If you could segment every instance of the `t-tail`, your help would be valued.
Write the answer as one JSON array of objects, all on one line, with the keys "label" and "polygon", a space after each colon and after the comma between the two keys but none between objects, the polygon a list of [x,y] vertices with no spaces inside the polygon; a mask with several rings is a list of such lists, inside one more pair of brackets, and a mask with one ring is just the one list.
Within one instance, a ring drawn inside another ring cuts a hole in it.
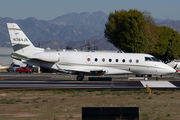
[{"label": "t-tail", "polygon": [[13,54],[12,52],[12,56],[17,57],[15,56],[19,57],[17,56],[21,57],[20,56],[22,57],[24,56],[28,57],[26,56],[31,56],[36,53],[43,52],[44,52],[44,49],[35,47],[24,33],[16,23],[7,23],[7,25],[9,33],[10,38],[14,52]]}]

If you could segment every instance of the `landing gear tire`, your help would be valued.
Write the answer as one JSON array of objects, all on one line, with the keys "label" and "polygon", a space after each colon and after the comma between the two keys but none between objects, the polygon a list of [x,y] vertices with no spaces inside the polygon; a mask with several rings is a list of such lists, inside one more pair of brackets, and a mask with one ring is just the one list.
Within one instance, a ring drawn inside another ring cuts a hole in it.
[{"label": "landing gear tire", "polygon": [[145,81],[148,81],[148,78],[144,78]]},{"label": "landing gear tire", "polygon": [[81,81],[85,78],[83,76],[77,76],[77,81]]},{"label": "landing gear tire", "polygon": [[148,81],[148,75],[144,75],[144,80],[147,81]]}]

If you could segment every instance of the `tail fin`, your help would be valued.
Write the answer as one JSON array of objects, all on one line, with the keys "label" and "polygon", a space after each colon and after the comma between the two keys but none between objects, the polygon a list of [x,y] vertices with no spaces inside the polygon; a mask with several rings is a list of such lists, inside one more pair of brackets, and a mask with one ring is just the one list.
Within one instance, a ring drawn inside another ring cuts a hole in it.
[{"label": "tail fin", "polygon": [[31,53],[31,54],[37,52],[35,53],[39,52],[43,52],[45,50],[41,48],[36,48],[27,37],[16,23],[7,23],[8,30],[9,32],[10,38],[13,48],[14,52],[22,54],[26,54]]}]

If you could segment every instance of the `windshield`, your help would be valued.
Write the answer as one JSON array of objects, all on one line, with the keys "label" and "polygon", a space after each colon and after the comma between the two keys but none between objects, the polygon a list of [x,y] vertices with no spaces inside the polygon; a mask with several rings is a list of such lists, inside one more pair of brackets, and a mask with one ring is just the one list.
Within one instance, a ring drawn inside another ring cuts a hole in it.
[{"label": "windshield", "polygon": [[145,57],[145,61],[151,61],[160,62],[157,58],[153,57]]},{"label": "windshield", "polygon": [[154,57],[152,57],[152,60],[158,62],[160,62],[160,60]]},{"label": "windshield", "polygon": [[151,61],[153,60],[149,57],[145,57],[145,61]]}]

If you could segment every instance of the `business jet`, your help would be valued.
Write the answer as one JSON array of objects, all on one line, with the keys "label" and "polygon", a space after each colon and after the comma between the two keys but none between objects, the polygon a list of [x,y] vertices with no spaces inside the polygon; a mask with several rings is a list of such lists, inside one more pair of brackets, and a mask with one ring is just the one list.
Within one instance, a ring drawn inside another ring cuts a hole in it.
[{"label": "business jet", "polygon": [[[19,60],[26,64],[45,67],[46,68],[52,69],[56,70],[60,72],[75,74],[77,75],[77,80],[79,81],[83,80],[85,75],[91,76],[98,75],[108,75],[131,74],[143,74],[147,76],[147,74],[157,75],[161,75],[166,74],[175,73],[175,70],[171,67],[161,62],[153,56],[148,54],[130,53],[123,53],[101,52],[94,52],[88,51],[90,52],[74,51],[61,51],[49,52],[45,52],[43,48],[38,48],[34,46],[20,28],[16,23],[7,23],[7,25],[10,37],[11,42],[13,47],[14,53],[11,54],[11,57],[15,59]],[[145,76],[145,80],[149,79]]]}]

